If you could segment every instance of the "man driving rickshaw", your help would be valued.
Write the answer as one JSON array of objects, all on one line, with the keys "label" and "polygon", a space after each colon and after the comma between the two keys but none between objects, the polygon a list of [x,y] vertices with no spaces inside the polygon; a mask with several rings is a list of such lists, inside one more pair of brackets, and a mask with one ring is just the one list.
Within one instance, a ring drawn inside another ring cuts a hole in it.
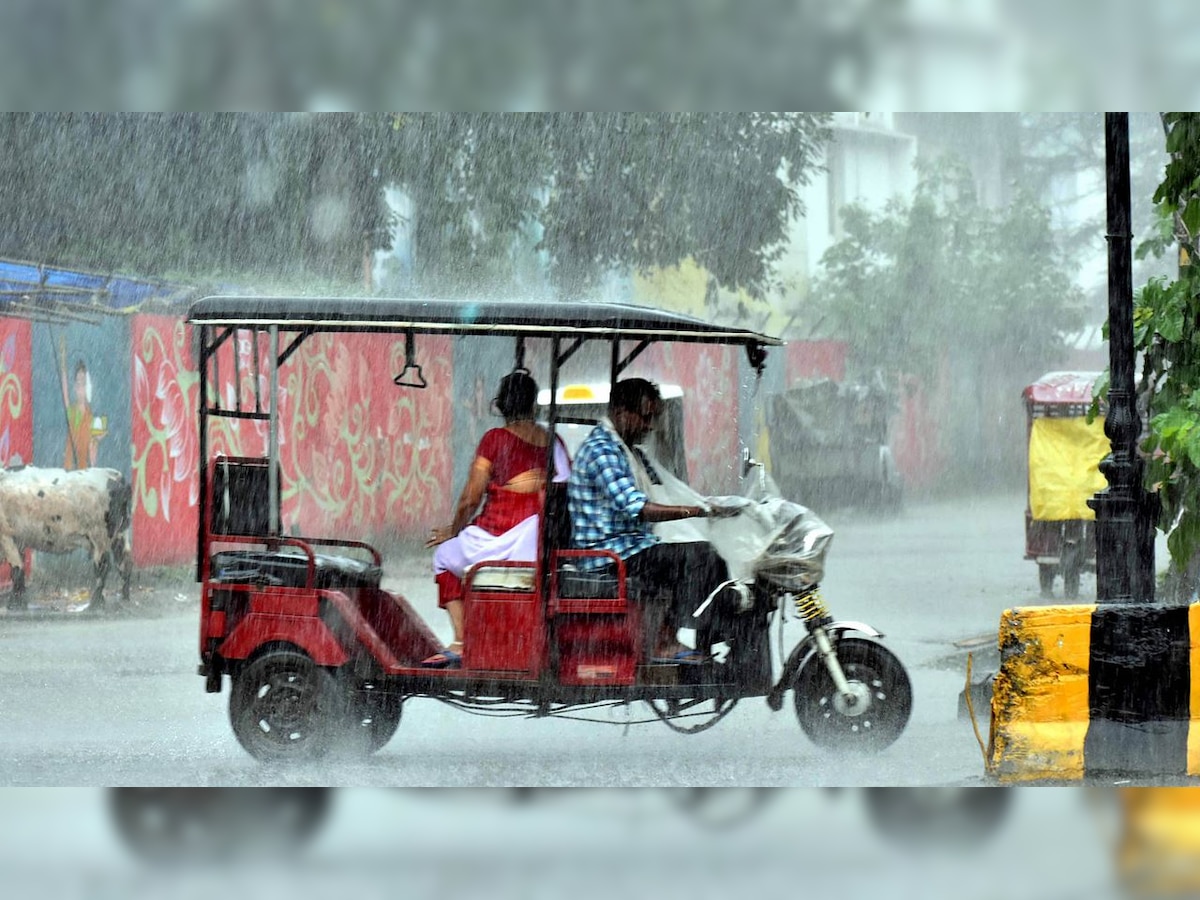
[{"label": "man driving rickshaw", "polygon": [[[610,395],[608,417],[594,428],[577,453],[567,490],[575,548],[612,551],[625,562],[627,576],[641,582],[655,598],[666,597],[669,607],[654,609],[657,627],[647,629],[656,639],[651,661],[659,663],[701,663],[707,655],[704,645],[689,649],[677,640],[677,630],[694,626],[693,611],[705,603],[711,593],[730,579],[726,563],[707,542],[667,543],[652,531],[655,523],[710,516],[736,515],[737,509],[695,505],[669,505],[651,500],[654,484],[662,482],[649,459],[636,447],[651,433],[662,406],[658,387],[645,379],[633,378],[615,383]],[[583,557],[581,568],[600,568],[608,563],[601,557]]]}]

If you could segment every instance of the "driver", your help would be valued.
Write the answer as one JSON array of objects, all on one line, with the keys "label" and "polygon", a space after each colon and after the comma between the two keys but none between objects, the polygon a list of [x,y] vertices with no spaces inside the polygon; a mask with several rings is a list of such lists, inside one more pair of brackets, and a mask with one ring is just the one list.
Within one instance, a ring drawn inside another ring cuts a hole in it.
[{"label": "driver", "polygon": [[[659,619],[652,662],[696,664],[707,660],[706,654],[682,645],[675,636],[680,628],[695,627],[692,614],[729,575],[725,562],[707,542],[666,543],[653,533],[652,524],[698,517],[734,515],[737,510],[698,506],[672,506],[653,502],[639,481],[638,474],[656,480],[648,459],[635,447],[651,433],[661,409],[661,396],[656,384],[639,377],[616,382],[609,397],[608,415],[592,431],[577,451],[567,489],[574,546],[579,549],[612,551],[624,561],[627,574],[650,587],[649,594],[670,607],[655,609],[653,619]],[[604,557],[582,557],[578,562],[582,569],[597,569],[609,564]]]}]

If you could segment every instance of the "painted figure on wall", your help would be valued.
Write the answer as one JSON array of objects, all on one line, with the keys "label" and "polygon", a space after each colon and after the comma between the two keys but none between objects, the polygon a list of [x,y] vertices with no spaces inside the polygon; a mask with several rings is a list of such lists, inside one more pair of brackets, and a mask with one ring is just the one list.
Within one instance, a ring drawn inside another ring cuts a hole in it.
[{"label": "painted figure on wall", "polygon": [[60,341],[60,372],[64,406],[68,429],[64,451],[63,468],[69,470],[88,468],[95,466],[99,442],[106,433],[102,417],[94,417],[91,406],[91,382],[87,367],[82,359],[78,359],[68,382],[65,341]]}]

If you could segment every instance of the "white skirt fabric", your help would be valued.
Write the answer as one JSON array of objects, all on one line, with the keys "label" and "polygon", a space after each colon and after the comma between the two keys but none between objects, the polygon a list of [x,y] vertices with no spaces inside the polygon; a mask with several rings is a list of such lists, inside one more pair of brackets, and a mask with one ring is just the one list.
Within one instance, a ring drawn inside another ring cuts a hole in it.
[{"label": "white skirt fabric", "polygon": [[456,536],[437,546],[433,556],[433,567],[435,575],[448,571],[461,578],[469,567],[485,560],[508,560],[533,562],[537,560],[540,516],[535,513],[500,535],[494,535],[476,525],[469,525]]}]

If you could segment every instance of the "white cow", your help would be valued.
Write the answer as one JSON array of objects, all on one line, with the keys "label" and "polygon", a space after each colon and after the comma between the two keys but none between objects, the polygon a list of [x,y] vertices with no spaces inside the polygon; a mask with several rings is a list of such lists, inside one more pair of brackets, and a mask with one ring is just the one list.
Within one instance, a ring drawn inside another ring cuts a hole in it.
[{"label": "white cow", "polygon": [[0,470],[0,561],[7,561],[12,567],[12,590],[8,608],[22,609],[26,607],[23,556],[25,550],[61,554],[85,548],[90,550],[95,576],[90,608],[100,609],[104,604],[103,590],[109,569],[115,565],[123,576],[122,601],[128,601],[132,563],[126,533],[129,526],[132,488],[119,471],[105,467],[70,471],[62,469],[23,466]]}]

